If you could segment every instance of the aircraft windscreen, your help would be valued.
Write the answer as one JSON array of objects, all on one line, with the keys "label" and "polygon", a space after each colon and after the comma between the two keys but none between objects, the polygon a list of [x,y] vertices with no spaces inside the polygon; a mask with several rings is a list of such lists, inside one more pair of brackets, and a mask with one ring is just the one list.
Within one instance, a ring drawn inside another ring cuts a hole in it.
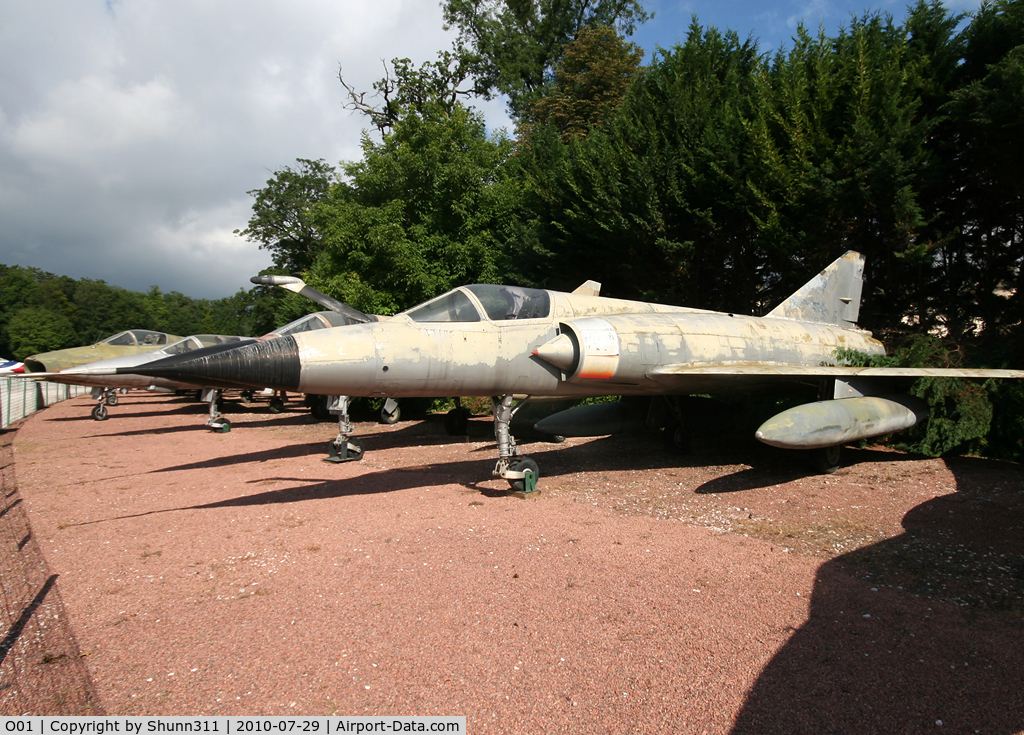
[{"label": "aircraft windscreen", "polygon": [[195,337],[188,337],[171,344],[159,352],[169,355],[175,355],[182,354],[189,351],[197,349],[201,346]]},{"label": "aircraft windscreen", "polygon": [[116,346],[136,346],[136,341],[131,331],[125,331],[111,336],[101,341],[101,343]]},{"label": "aircraft windscreen", "polygon": [[332,327],[345,326],[353,323],[352,319],[340,313],[332,311],[328,311],[324,312],[317,312],[321,317],[329,322]]},{"label": "aircraft windscreen", "polygon": [[235,336],[215,335],[203,334],[201,335],[193,335],[173,343],[160,351],[161,353],[169,355],[176,355],[191,351],[205,347],[238,342],[245,338]]},{"label": "aircraft windscreen", "polygon": [[129,330],[131,335],[133,335],[138,345],[143,346],[153,345],[154,347],[167,344],[167,334],[149,330]]},{"label": "aircraft windscreen", "polygon": [[273,332],[274,335],[279,336],[291,335],[303,332],[326,328],[327,325],[319,313],[314,313],[303,317],[287,324]]},{"label": "aircraft windscreen", "polygon": [[548,292],[543,290],[513,286],[477,284],[466,286],[480,301],[487,313],[488,318],[494,321],[546,318],[550,313],[550,298]]},{"label": "aircraft windscreen", "polygon": [[201,346],[205,347],[239,342],[246,338],[238,336],[221,335],[203,334],[193,336],[201,343]]},{"label": "aircraft windscreen", "polygon": [[414,322],[477,322],[481,321],[480,315],[468,297],[461,291],[455,290],[411,310],[406,313]]}]

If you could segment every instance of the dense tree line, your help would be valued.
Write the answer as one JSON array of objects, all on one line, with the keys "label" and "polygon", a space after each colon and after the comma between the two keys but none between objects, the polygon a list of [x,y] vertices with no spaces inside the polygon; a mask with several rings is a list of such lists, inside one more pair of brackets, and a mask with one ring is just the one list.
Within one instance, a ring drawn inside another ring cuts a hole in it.
[{"label": "dense tree line", "polygon": [[103,280],[74,279],[45,272],[38,269],[0,265],[0,357],[23,358],[39,352],[93,343],[112,334],[131,328],[151,329],[184,336],[201,333],[252,335],[254,301],[252,293],[241,291],[232,297],[216,300],[193,299],[176,292],[164,293],[154,285],[147,294],[134,292],[106,284]]}]

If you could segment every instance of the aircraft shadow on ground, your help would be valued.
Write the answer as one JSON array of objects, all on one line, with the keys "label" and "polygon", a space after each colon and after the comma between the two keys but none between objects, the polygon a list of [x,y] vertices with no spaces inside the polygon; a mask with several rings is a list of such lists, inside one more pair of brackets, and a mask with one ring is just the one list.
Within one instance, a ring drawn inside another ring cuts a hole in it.
[{"label": "aircraft shadow on ground", "polygon": [[[491,473],[496,457],[493,445],[485,458],[447,461],[415,466],[397,467],[347,478],[323,480],[311,483],[309,478],[265,477],[250,482],[257,483],[277,482],[297,484],[208,504],[170,508],[88,522],[82,525],[176,511],[281,504],[313,500],[390,492],[455,484],[485,496],[501,497],[507,495],[507,488],[492,489],[481,484],[492,479]],[[542,466],[542,477],[552,478],[585,470],[590,471],[615,470],[635,465],[637,451],[646,451],[641,441],[624,442],[619,438],[609,438],[574,446],[535,444],[529,454]],[[326,456],[323,442],[286,445],[267,450],[156,469],[153,473],[195,470],[309,455],[313,459]],[[660,446],[651,449],[650,467],[678,466],[678,461],[661,451]],[[378,438],[393,442],[400,431],[381,432]],[[369,436],[364,436],[367,453],[379,448]],[[330,474],[334,464],[324,463],[324,474]],[[461,443],[460,438],[449,438],[450,443]]]},{"label": "aircraft shadow on ground", "polygon": [[[632,436],[599,439],[579,446],[569,446],[550,442],[525,440],[519,443],[525,453],[540,463],[542,476],[550,477],[565,473],[586,470],[612,470],[635,465],[637,452],[645,453],[645,467],[662,467],[679,466],[681,460],[661,450],[660,442],[653,446],[642,437]],[[487,458],[473,461],[490,463],[484,475],[476,473],[454,481],[472,488],[482,476],[489,479],[497,454],[493,433],[481,431],[482,422],[470,422],[469,437],[446,435],[439,420],[429,424],[425,422],[411,422],[403,428],[357,434],[368,454],[389,449],[413,446],[464,446],[466,455],[484,454]],[[264,461],[269,458],[292,457],[306,454],[327,456],[327,444],[336,437],[336,429],[325,423],[323,441],[290,445],[264,451],[216,457],[208,460],[163,468],[155,471],[164,472],[209,468]],[[379,474],[386,478],[391,472],[407,472],[409,468],[398,467]],[[480,441],[490,442],[482,447],[472,445]],[[449,463],[457,466],[465,463]]]},{"label": "aircraft shadow on ground", "polygon": [[[480,459],[414,467],[398,468],[341,479],[333,479],[310,483],[308,479],[291,477],[267,477],[249,481],[255,484],[265,484],[269,482],[296,483],[285,487],[210,503],[161,509],[97,520],[72,525],[92,525],[98,523],[183,511],[284,504],[307,501],[400,491],[404,489],[430,487],[455,483],[469,485],[469,478],[478,478],[489,475],[491,464]],[[266,459],[300,455],[305,444],[284,450],[287,455],[278,450],[262,453]],[[197,463],[196,465],[156,470],[158,472],[209,467],[211,463]]]},{"label": "aircraft shadow on ground", "polygon": [[[188,432],[215,433],[205,424],[207,412],[195,413],[196,422],[192,424],[123,431],[115,431],[97,436],[116,436],[123,437],[140,435],[169,434]],[[304,414],[275,414],[265,420],[255,421],[248,421],[244,424],[235,424],[233,430],[244,431],[248,428],[262,428],[296,426],[308,424],[308,416]]]},{"label": "aircraft shadow on ground", "polygon": [[[158,408],[155,407],[149,410],[136,406],[124,405],[122,411],[122,406],[108,407],[108,420],[115,420],[119,418],[146,418],[156,416],[170,416],[205,413],[205,408],[197,404],[176,406],[172,409],[162,405]],[[94,421],[91,415],[92,408],[90,407],[78,415],[46,418],[47,421],[59,422]]]},{"label": "aircraft shadow on ground", "polygon": [[[808,453],[800,450],[784,450],[766,446],[756,441],[739,439],[730,448],[715,451],[711,457],[707,451],[700,453],[705,464],[748,464],[748,468],[712,479],[696,488],[695,492],[699,494],[720,494],[760,489],[788,482],[817,473],[809,460]],[[894,462],[906,461],[918,458],[907,454],[846,447],[843,451],[840,467],[851,467],[861,463]]]},{"label": "aircraft shadow on ground", "polygon": [[957,492],[925,502],[905,514],[902,535],[857,550],[822,564],[816,576],[808,620],[773,657],[751,690],[733,728],[733,734],[902,732],[1019,733],[1024,727],[1024,693],[1020,673],[1024,668],[1024,488],[1019,467],[968,459],[951,459],[947,463],[957,479]]},{"label": "aircraft shadow on ground", "polygon": [[[775,449],[742,437],[695,442],[693,450],[683,455],[666,451],[658,432],[605,437],[577,445],[564,445],[541,440],[536,434],[518,442],[524,453],[539,463],[542,479],[584,471],[613,471],[637,467],[637,456],[643,456],[642,465],[648,469],[716,465],[747,465],[747,469],[727,474],[701,485],[694,491],[702,494],[737,492],[783,483],[811,474],[802,453]],[[470,421],[468,436],[449,436],[444,432],[442,416],[433,416],[424,421],[412,421],[400,428],[358,433],[367,454],[400,447],[464,445],[466,454],[486,456],[471,463],[486,462],[484,473],[474,472],[448,480],[472,489],[479,489],[479,481],[491,479],[490,471],[497,456],[491,421],[487,420]],[[215,457],[207,460],[162,468],[154,472],[197,470],[302,456],[327,457],[327,444],[336,436],[336,429],[325,421],[323,441],[286,445],[263,451]],[[864,461],[900,461],[905,455],[865,450],[846,450],[843,464],[849,466]],[[262,426],[295,424],[304,420],[300,417],[259,422]],[[408,472],[410,468],[397,467],[380,473],[383,479],[393,473]],[[398,482],[394,489],[405,489],[406,485]],[[250,424],[239,426],[237,430],[244,431]],[[453,462],[451,466],[462,466],[466,463]],[[366,480],[368,474],[352,480]],[[445,462],[429,466],[443,467]],[[172,431],[182,427],[168,427]]]}]

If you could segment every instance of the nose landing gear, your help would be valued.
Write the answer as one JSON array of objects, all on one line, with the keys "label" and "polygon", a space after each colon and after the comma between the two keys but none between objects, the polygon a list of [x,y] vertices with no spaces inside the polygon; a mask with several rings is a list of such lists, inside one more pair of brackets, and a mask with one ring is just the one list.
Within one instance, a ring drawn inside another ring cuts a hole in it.
[{"label": "nose landing gear", "polygon": [[521,456],[514,438],[510,433],[509,426],[515,413],[525,402],[528,398],[513,407],[514,398],[511,393],[500,398],[492,397],[492,407],[494,415],[495,433],[498,447],[499,457],[492,474],[508,482],[514,495],[518,497],[536,497],[540,491],[535,487],[540,472],[537,463],[528,457]]},{"label": "nose landing gear", "polygon": [[339,432],[336,438],[328,443],[328,455],[323,461],[338,463],[361,460],[364,453],[362,442],[354,436],[354,428],[349,420],[349,396],[336,396],[328,399],[328,412],[338,416]]},{"label": "nose landing gear", "polygon": [[203,389],[201,398],[209,403],[209,415],[206,426],[216,433],[229,433],[231,425],[227,419],[223,418],[220,411],[221,403],[221,393],[220,389],[209,388]]}]

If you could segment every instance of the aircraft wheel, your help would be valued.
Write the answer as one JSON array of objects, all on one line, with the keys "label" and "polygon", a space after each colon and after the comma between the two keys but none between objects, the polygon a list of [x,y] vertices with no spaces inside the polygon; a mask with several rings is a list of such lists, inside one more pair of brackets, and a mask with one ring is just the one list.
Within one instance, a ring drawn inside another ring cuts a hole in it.
[{"label": "aircraft wheel", "polygon": [[240,395],[243,401],[247,403],[252,402],[254,397],[253,391],[242,391]]},{"label": "aircraft wheel", "polygon": [[119,400],[116,392],[111,391],[106,394],[104,400],[107,406],[114,406],[118,405]]},{"label": "aircraft wheel", "polygon": [[279,398],[275,396],[270,399],[269,404],[269,411],[275,414],[283,412],[284,408],[283,401]]},{"label": "aircraft wheel", "polygon": [[[524,472],[528,469],[534,474],[534,483],[540,479],[539,467],[536,462],[532,459],[528,457],[519,457],[510,461],[509,466],[510,471]],[[513,492],[523,493],[528,491],[525,477],[522,479],[509,479],[508,482]],[[529,491],[536,492],[535,486],[529,490]]]},{"label": "aircraft wheel", "polygon": [[385,424],[392,425],[400,421],[401,411],[400,407],[396,407],[393,412],[389,413],[383,408],[381,410],[380,419],[380,423]]},{"label": "aircraft wheel", "polygon": [[209,425],[209,428],[216,433],[228,433],[231,428],[230,422],[226,419],[218,419]]},{"label": "aircraft wheel", "polygon": [[842,445],[832,446],[811,450],[812,467],[820,474],[833,474],[839,469],[842,452]]},{"label": "aircraft wheel", "polygon": [[670,420],[663,430],[663,440],[666,450],[673,454],[680,455],[688,454],[690,450],[691,440],[691,436],[683,424],[675,420]]},{"label": "aircraft wheel", "polygon": [[340,463],[348,461],[357,461],[362,459],[364,455],[363,445],[360,439],[356,437],[350,437],[346,441],[340,448],[334,441],[328,442],[328,456],[325,461],[336,463]]},{"label": "aircraft wheel", "polygon": [[446,433],[452,436],[466,436],[468,429],[468,410],[461,408],[453,408],[445,415],[445,425]]},{"label": "aircraft wheel", "polygon": [[100,404],[93,408],[91,413],[94,420],[101,421],[106,420],[108,416],[107,410],[105,406]]}]

